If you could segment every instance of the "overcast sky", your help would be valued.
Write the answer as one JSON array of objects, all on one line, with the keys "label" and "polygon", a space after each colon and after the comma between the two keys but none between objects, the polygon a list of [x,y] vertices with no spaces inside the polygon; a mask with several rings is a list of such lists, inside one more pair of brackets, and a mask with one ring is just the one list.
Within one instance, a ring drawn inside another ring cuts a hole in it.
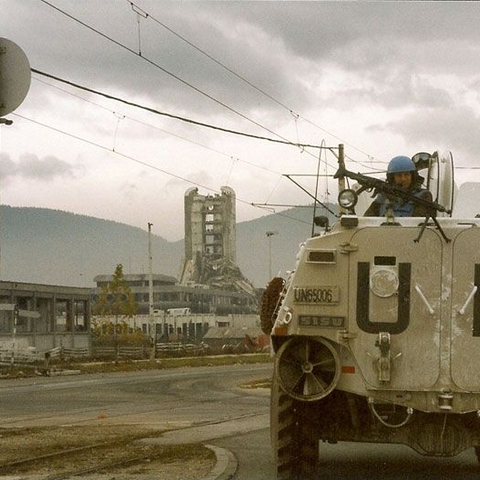
[{"label": "overcast sky", "polygon": [[[329,147],[344,143],[348,169],[359,171],[381,170],[392,156],[451,149],[458,167],[477,167],[480,148],[480,2],[167,2],[151,0],[93,0],[0,0],[0,36],[16,43],[24,51],[33,69],[159,112],[258,137]],[[113,220],[147,229],[147,222],[153,222],[152,232],[173,241],[184,237],[183,198],[186,190],[197,186],[201,194],[216,194],[224,184],[233,188],[237,196],[237,221],[248,220],[271,212],[251,204],[308,204],[311,198],[282,174],[312,174],[317,171],[319,157],[321,175],[335,173],[336,159],[330,151],[311,147],[305,148],[224,132],[153,113],[66,84],[33,72],[30,89],[24,102],[7,117],[15,123],[0,129],[0,194],[2,204],[51,208]],[[336,201],[334,180],[327,176],[320,181],[320,200]],[[465,168],[456,170],[457,184],[480,177],[480,170]],[[315,188],[309,176],[295,179],[311,191]]]}]

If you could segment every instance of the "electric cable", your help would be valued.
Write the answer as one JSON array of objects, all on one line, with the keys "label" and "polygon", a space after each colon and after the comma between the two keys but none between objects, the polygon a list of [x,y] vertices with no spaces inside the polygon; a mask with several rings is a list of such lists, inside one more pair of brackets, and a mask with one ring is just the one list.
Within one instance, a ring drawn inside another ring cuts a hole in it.
[{"label": "electric cable", "polygon": [[184,141],[203,148],[207,150],[226,157],[233,160],[238,161],[273,174],[281,176],[282,173],[238,157],[233,155],[211,147],[195,140],[190,139],[178,134],[125,114],[116,111],[87,99],[81,96],[44,81],[37,77],[33,77],[35,81],[37,81],[57,90],[65,94],[70,95],[80,100],[116,115],[120,114],[124,118],[143,126],[156,130]]},{"label": "electric cable", "polygon": [[[152,60],[149,59],[141,54],[136,52],[132,49],[102,32],[65,11],[46,0],[39,0],[44,4],[52,8],[100,36],[120,47],[139,58],[147,62],[151,65],[157,68],[166,74],[202,95],[235,114],[272,134],[277,137],[283,139],[283,142],[279,141],[277,142],[298,146],[293,142],[289,141],[285,138],[273,131],[267,127],[252,119],[224,103],[173,73]],[[219,130],[223,130],[219,127],[215,127]],[[301,145],[298,147],[302,148],[305,146]],[[196,124],[200,125],[201,121]],[[207,124],[202,125],[207,127]],[[319,148],[317,147],[311,146],[314,148]],[[224,131],[228,131],[226,128]],[[234,133],[232,131],[228,133]],[[272,138],[270,141],[274,141]],[[255,138],[255,136],[250,137]],[[267,139],[266,137],[262,139]]]},{"label": "electric cable", "polygon": [[[297,113],[291,108],[264,90],[260,88],[243,76],[239,74],[229,67],[196,45],[191,41],[184,37],[149,13],[139,7],[130,0],[126,0],[131,6],[132,10],[138,14],[140,13],[145,19],[149,18],[175,36],[200,53],[231,74],[248,85],[255,90],[286,110],[294,116],[297,121],[300,118],[311,125],[361,153],[366,156],[371,161],[374,157],[365,152],[359,148],[343,140],[339,137],[308,119]],[[297,137],[298,139],[298,127],[296,122]],[[351,159],[352,161],[356,162],[355,160]]]},{"label": "electric cable", "polygon": [[259,140],[263,140],[281,144],[288,145],[300,148],[311,148],[320,149],[325,148],[330,150],[337,147],[323,147],[319,145],[311,144],[295,143],[288,140],[281,140],[247,133],[216,126],[184,117],[169,113],[160,111],[156,109],[139,104],[87,87],[39,70],[31,67],[32,72],[55,80],[85,91],[101,96],[108,99],[112,100],[159,115],[171,118],[195,125],[227,133],[246,137]]},{"label": "electric cable", "polygon": [[[39,74],[82,90],[122,103],[157,114],[181,120],[198,125],[205,126],[216,130],[220,130],[224,132],[250,137],[260,140],[266,140],[278,143],[285,144],[283,141],[266,137],[255,136],[241,132],[229,130],[189,119],[175,115],[159,111],[155,109],[138,104],[92,89],[44,72],[43,72],[31,67],[32,72]],[[305,151],[304,147],[312,147],[327,150],[334,152],[336,147],[326,147],[323,140],[322,145],[298,144],[294,144],[293,146],[300,147]],[[321,202],[319,202],[321,206],[325,208],[332,213],[334,213]],[[286,142],[287,145],[292,146],[291,142]],[[327,161],[325,166],[329,166]],[[301,188],[306,191],[302,186]]]},{"label": "electric cable", "polygon": [[[145,60],[162,71],[208,98],[256,125],[268,131],[279,138],[284,138],[266,127],[246,116],[186,81],[149,59],[142,56],[140,45],[139,48],[139,53],[100,31],[75,17],[49,2],[45,0],[40,0],[45,4],[90,30],[140,58]],[[281,141],[269,138],[221,128],[206,124],[202,122],[197,122],[190,119],[169,114],[145,107],[114,97],[103,94],[106,98],[114,99],[141,108],[157,114],[164,115],[201,126],[212,128],[229,133],[270,141],[291,145],[300,148],[304,151],[304,147],[321,148],[317,145],[312,145],[296,143],[285,139]],[[138,15],[141,14],[144,18],[148,18],[149,14],[142,10],[139,14],[139,8],[130,1],[132,8]],[[141,41],[140,26],[140,18],[138,18],[139,28],[139,45]],[[83,87],[88,91],[98,94],[102,93]],[[75,85],[72,81],[68,83]],[[51,75],[51,78],[58,78]],[[333,148],[328,147],[332,152]],[[41,74],[44,72],[36,72]],[[294,112],[289,110],[292,114]]]},{"label": "electric cable", "polygon": [[[115,134],[114,145],[112,151],[115,153],[117,153],[115,149],[116,139],[116,135],[119,123],[120,117],[121,119],[125,118],[125,115],[121,114],[116,113],[118,112],[112,111],[112,110],[89,101],[89,103],[93,103],[92,104],[111,112],[119,118],[116,125]],[[244,201],[252,206],[259,208],[263,208],[263,206],[267,205],[267,202],[264,204],[251,203]],[[278,181],[273,190],[275,190],[277,188],[278,184],[284,175],[272,171],[267,169],[264,170],[266,170],[276,174],[280,175],[280,177]],[[331,213],[335,214],[332,210],[328,208],[325,204],[317,200],[316,200],[321,206]],[[62,130],[57,129],[54,127],[47,126],[46,124],[42,124],[39,122],[36,123],[38,123],[44,126],[44,127],[51,128],[56,131],[62,133]],[[82,100],[83,100],[87,101],[81,97],[74,95],[69,92],[67,92],[64,90],[60,89],[60,91],[70,94]],[[71,136],[75,138],[81,139],[81,137],[76,136],[72,134],[66,133],[68,132],[63,132],[64,134]],[[71,85],[75,87],[77,87],[77,85],[65,80],[64,82]],[[49,77],[53,77],[53,79],[57,79],[56,77],[52,76],[49,74],[43,74]],[[324,142],[322,142],[321,148],[325,149],[328,148],[324,146]],[[238,160],[238,159],[231,156],[229,157],[233,160],[232,161]],[[80,87],[81,89],[85,89],[89,91],[91,90],[86,87]],[[42,73],[35,69],[31,69],[36,73]],[[25,116],[24,118],[33,122],[37,121],[31,119],[27,119]],[[251,163],[252,162],[247,162],[245,163],[249,163],[254,166],[255,166],[257,165]],[[43,82],[50,86],[52,86],[51,84],[44,82]],[[219,192],[214,189],[210,189],[216,192],[217,193]],[[301,187],[303,191],[307,191],[302,187]],[[274,191],[272,191],[270,195],[269,194],[269,198],[273,192]],[[264,168],[262,167],[261,167],[257,166],[258,168]],[[57,87],[53,87],[57,89],[59,88]],[[88,142],[88,139],[84,141]],[[169,173],[165,171],[164,171],[164,173]],[[99,92],[94,92],[97,93],[101,93]],[[200,186],[202,185],[198,185],[196,186]],[[316,195],[314,198],[316,199]],[[120,101],[122,101],[121,98]],[[274,208],[273,211],[275,211]],[[152,127],[155,128],[157,127]],[[278,213],[280,212],[275,212]]]},{"label": "electric cable", "polygon": [[[54,131],[95,147],[141,165],[190,184],[216,194],[222,194],[219,190],[215,189],[194,181],[188,179],[182,176],[166,170],[134,157],[120,152],[119,151],[84,138],[79,136],[51,126],[24,116],[14,112],[12,115],[40,126]],[[240,198],[236,195],[236,200],[241,203],[247,205],[257,208],[262,208],[261,206],[249,201]],[[282,213],[283,212],[274,212],[277,214],[286,218],[297,221],[301,223],[308,223],[301,220]]]}]

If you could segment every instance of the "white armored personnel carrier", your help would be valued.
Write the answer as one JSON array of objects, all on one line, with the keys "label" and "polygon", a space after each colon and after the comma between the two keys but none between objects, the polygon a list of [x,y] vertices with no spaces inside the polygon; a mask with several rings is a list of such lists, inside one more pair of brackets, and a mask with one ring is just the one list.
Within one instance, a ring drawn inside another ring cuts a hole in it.
[{"label": "white armored personnel carrier", "polygon": [[422,201],[380,180],[349,171],[341,164],[335,177],[357,181],[353,189],[339,192],[339,205],[345,211],[331,228],[324,219],[316,219],[324,230],[301,245],[294,269],[286,280],[274,278],[266,289],[262,309],[262,328],[270,333],[275,356],[271,403],[271,438],[275,456],[278,479],[315,479],[321,442],[367,442],[406,444],[424,456],[452,456],[472,447],[480,457],[480,220],[480,203],[474,197],[480,190],[467,183],[457,192],[453,180],[453,160],[450,152],[418,153],[413,158],[434,201],[428,204],[427,218],[397,217],[389,209],[385,217],[366,217],[362,215],[375,190],[390,196],[406,195],[408,201]]}]

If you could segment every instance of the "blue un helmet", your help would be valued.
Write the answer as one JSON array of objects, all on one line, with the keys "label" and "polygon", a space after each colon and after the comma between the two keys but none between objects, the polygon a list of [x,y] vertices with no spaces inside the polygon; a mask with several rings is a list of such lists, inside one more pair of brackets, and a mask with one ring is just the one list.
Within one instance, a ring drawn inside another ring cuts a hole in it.
[{"label": "blue un helmet", "polygon": [[417,170],[414,163],[409,157],[405,156],[396,156],[390,160],[388,165],[387,174],[391,174],[403,172],[413,172]]},{"label": "blue un helmet", "polygon": [[417,178],[416,169],[414,162],[410,158],[406,156],[396,156],[391,159],[388,165],[387,172],[387,180],[389,183],[393,183],[393,176],[395,173],[406,172],[412,172],[412,184],[414,184]]}]

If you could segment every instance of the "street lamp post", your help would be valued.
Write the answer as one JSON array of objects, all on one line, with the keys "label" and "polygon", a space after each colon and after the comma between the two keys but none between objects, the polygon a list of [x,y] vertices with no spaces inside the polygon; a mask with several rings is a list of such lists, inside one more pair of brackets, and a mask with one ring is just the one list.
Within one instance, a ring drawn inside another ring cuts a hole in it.
[{"label": "street lamp post", "polygon": [[152,341],[151,356],[153,360],[155,357],[156,331],[156,326],[154,317],[153,298],[153,284],[152,261],[152,256],[151,233],[151,228],[154,224],[149,222],[148,225],[148,251],[149,279],[149,315],[150,333]]},{"label": "street lamp post", "polygon": [[272,278],[272,242],[271,238],[274,234],[275,235],[279,233],[276,231],[267,231],[266,234],[268,241],[268,246],[269,266],[269,277],[268,281],[270,281]]}]

